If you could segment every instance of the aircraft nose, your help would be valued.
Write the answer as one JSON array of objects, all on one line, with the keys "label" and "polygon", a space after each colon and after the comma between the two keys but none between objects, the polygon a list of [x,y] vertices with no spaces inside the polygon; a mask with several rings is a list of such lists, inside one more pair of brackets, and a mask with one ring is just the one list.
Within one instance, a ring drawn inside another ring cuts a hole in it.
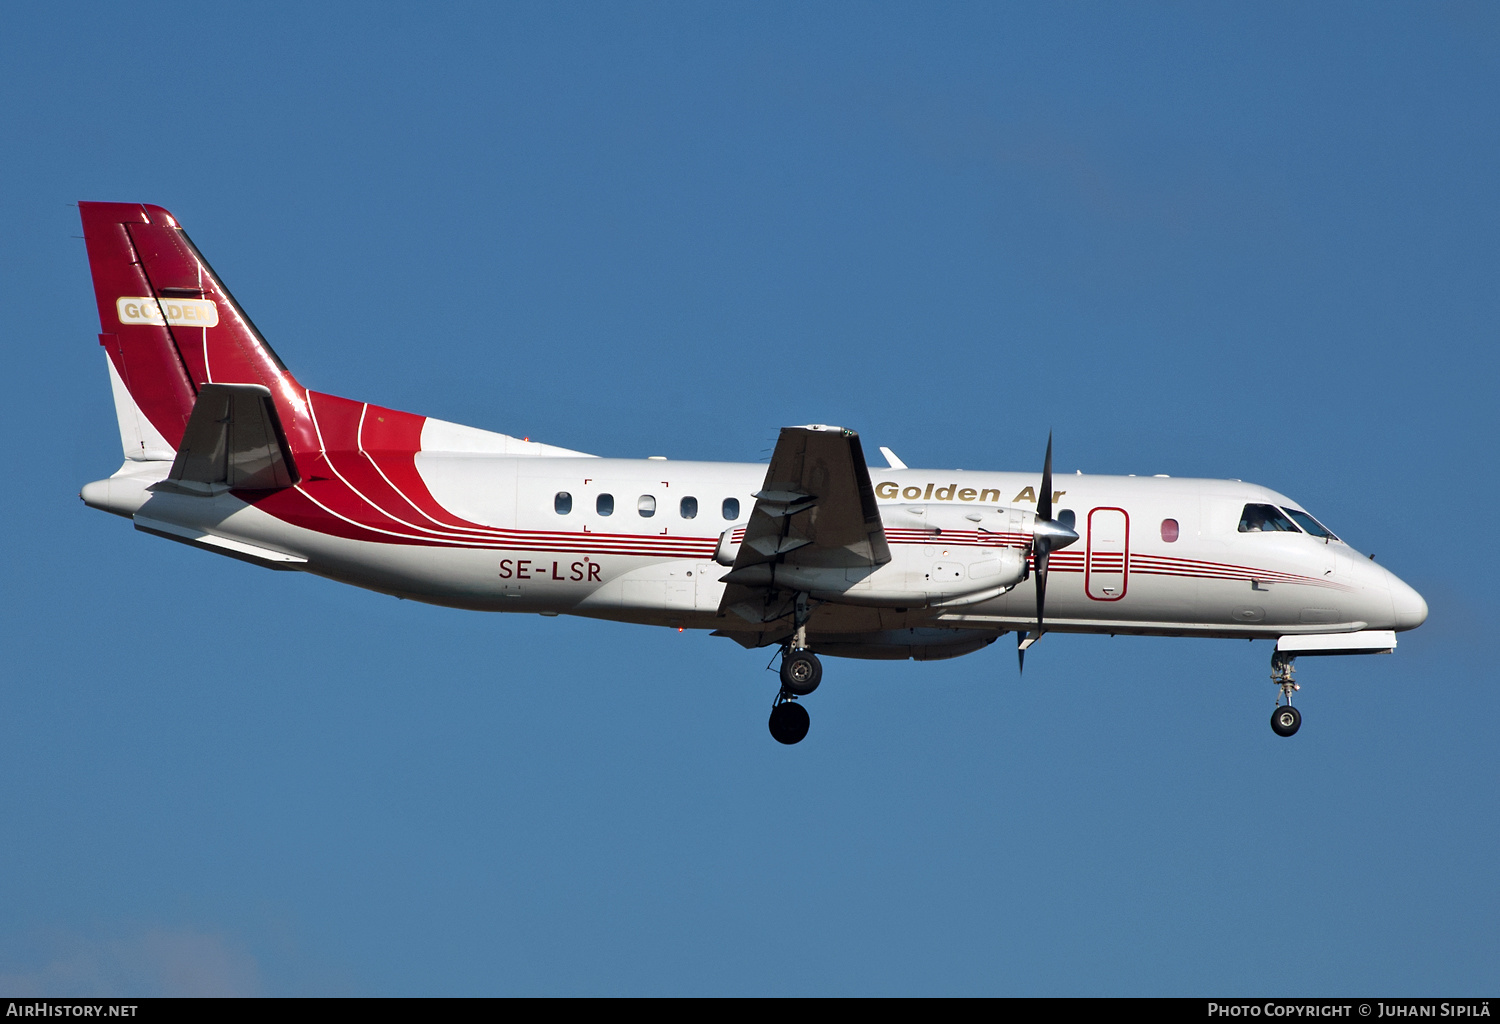
[{"label": "aircraft nose", "polygon": [[1428,606],[1420,594],[1393,574],[1388,573],[1389,578],[1388,585],[1393,605],[1394,619],[1394,629],[1399,630],[1411,630],[1423,624],[1428,616]]}]

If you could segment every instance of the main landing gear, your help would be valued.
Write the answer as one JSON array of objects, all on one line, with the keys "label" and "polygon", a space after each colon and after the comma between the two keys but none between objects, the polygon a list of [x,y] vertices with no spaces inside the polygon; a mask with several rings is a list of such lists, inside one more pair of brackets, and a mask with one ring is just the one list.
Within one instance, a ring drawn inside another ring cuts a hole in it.
[{"label": "main landing gear", "polygon": [[804,697],[815,691],[821,681],[822,667],[816,655],[807,649],[806,624],[809,612],[806,596],[799,593],[796,604],[796,629],[792,639],[783,646],[779,673],[781,688],[772,709],[768,725],[773,738],[782,744],[791,745],[799,742],[807,735],[810,725],[810,718],[806,709],[796,702],[798,697]]},{"label": "main landing gear", "polygon": [[780,744],[791,745],[800,742],[808,733],[810,726],[810,716],[804,707],[794,701],[796,699],[783,690],[778,696],[771,713],[768,724],[771,734]]},{"label": "main landing gear", "polygon": [[[1294,667],[1293,663],[1295,656],[1278,651],[1272,654],[1272,681],[1280,688],[1276,707],[1271,718],[1271,727],[1278,736],[1289,737],[1295,734],[1300,728],[1301,718],[1300,712],[1292,706],[1292,694],[1301,688],[1294,681]],[[1284,697],[1285,705],[1281,704]]]},{"label": "main landing gear", "polygon": [[779,674],[783,691],[795,697],[801,697],[809,695],[816,690],[821,681],[822,669],[820,661],[811,651],[790,649],[784,652]]}]

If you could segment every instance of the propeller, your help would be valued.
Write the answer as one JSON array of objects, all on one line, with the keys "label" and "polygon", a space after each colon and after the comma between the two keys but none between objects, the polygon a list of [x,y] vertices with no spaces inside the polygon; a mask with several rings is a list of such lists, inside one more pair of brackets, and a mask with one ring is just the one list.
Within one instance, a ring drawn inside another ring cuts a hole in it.
[{"label": "propeller", "polygon": [[1050,430],[1033,530],[1032,554],[1037,601],[1036,628],[1030,634],[1017,632],[1019,670],[1024,671],[1024,652],[1044,633],[1044,612],[1049,553],[1075,543],[1079,538],[1074,530],[1053,519],[1052,436]]}]

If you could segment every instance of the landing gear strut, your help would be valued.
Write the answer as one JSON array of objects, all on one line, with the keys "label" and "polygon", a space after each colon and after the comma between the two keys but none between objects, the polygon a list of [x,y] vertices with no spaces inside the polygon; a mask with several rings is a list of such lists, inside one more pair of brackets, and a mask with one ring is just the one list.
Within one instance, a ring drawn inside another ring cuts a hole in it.
[{"label": "landing gear strut", "polygon": [[[1280,691],[1271,720],[1271,727],[1278,736],[1289,737],[1297,733],[1301,723],[1301,715],[1292,705],[1292,694],[1301,688],[1294,680],[1294,667],[1293,663],[1295,656],[1278,651],[1272,654],[1272,682],[1278,686]],[[1281,704],[1284,697],[1285,705]]]},{"label": "landing gear strut", "polygon": [[782,649],[782,660],[779,672],[781,688],[772,710],[768,724],[771,734],[778,742],[789,745],[800,742],[807,734],[811,723],[808,713],[795,699],[813,693],[821,681],[822,670],[820,661],[807,647],[806,624],[810,615],[810,606],[806,594],[797,594],[795,609],[795,633]]}]

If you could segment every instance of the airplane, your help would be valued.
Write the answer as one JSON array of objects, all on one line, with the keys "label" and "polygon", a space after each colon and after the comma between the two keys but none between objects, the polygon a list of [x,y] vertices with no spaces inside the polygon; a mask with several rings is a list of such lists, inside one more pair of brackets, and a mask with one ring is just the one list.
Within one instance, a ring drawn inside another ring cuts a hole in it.
[{"label": "airplane", "polygon": [[942,660],[975,652],[1013,632],[1022,669],[1026,652],[1047,632],[1272,639],[1273,731],[1286,738],[1300,729],[1293,661],[1298,657],[1393,652],[1397,633],[1423,624],[1428,606],[1413,588],[1345,543],[1292,498],[1237,480],[1053,474],[1050,434],[1041,474],[910,468],[884,447],[885,467],[869,468],[856,431],[818,424],[782,428],[768,464],[606,458],[313,391],[296,381],[170,213],[153,205],[81,202],[80,209],[124,459],[118,472],[81,488],[87,506],[129,518],[136,530],[275,570],[307,572],[394,596],[457,608],[589,617],[681,629],[707,629],[748,649],[776,647],[782,660],[768,728],[779,743],[796,744],[811,725],[802,701],[820,686],[821,655],[860,659]]}]

